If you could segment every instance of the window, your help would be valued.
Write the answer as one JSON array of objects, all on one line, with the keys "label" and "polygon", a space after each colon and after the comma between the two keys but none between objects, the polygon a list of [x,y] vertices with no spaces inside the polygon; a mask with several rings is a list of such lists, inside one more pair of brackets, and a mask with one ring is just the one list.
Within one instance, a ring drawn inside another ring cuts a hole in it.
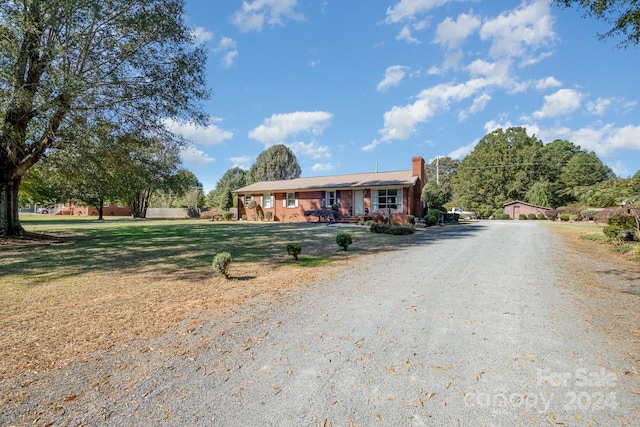
[{"label": "window", "polygon": [[298,207],[298,202],[297,193],[287,193],[286,196],[286,207],[291,208]]},{"label": "window", "polygon": [[326,191],[325,196],[325,207],[332,207],[333,204],[337,204],[337,192],[335,191]]},{"label": "window", "polygon": [[270,194],[264,194],[263,197],[263,208],[272,208],[273,206],[272,195]]},{"label": "window", "polygon": [[385,210],[389,209],[398,211],[402,211],[402,189],[382,189],[380,190],[374,191],[373,206],[373,210]]}]

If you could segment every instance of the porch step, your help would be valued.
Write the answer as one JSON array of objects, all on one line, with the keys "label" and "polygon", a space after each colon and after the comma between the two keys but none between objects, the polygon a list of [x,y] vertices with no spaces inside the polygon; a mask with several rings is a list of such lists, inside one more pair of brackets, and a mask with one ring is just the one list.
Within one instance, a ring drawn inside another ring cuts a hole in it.
[{"label": "porch step", "polygon": [[362,218],[358,216],[352,215],[348,215],[344,216],[341,216],[336,222],[340,223],[357,224]]}]

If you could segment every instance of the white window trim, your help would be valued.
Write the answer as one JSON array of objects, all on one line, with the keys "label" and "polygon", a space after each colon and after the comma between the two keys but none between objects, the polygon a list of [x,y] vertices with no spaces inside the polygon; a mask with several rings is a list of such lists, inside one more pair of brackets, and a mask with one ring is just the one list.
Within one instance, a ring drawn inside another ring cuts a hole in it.
[{"label": "white window trim", "polygon": [[[267,193],[262,196],[263,198],[263,208],[273,208],[273,200],[274,196],[271,194],[270,194]],[[268,202],[268,207],[267,205]]]},{"label": "white window trim", "polygon": [[382,209],[387,209],[386,206],[381,209],[379,202],[379,191],[397,190],[396,200],[396,204],[397,208],[391,210],[395,212],[402,213],[404,209],[404,205],[403,201],[404,191],[402,187],[391,187],[385,188],[376,189],[372,191],[372,210],[374,211]]},{"label": "white window trim", "polygon": [[[325,207],[328,208],[332,207],[332,205],[337,203],[337,190],[326,190],[325,193]],[[333,193],[333,197],[330,197],[330,193]],[[333,199],[333,201],[330,200]]]},{"label": "white window trim", "polygon": [[[298,206],[298,199],[295,192],[286,192],[283,201],[283,207],[288,208],[297,208]],[[294,205],[292,206],[289,205],[289,195],[290,195],[293,194],[294,196]]]}]

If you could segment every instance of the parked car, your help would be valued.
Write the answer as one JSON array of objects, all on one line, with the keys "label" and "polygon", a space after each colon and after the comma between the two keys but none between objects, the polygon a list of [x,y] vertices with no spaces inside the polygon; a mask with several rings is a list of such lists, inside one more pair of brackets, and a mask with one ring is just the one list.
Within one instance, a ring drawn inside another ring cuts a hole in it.
[{"label": "parked car", "polygon": [[51,212],[53,212],[54,207],[44,207],[40,208],[37,208],[36,213],[43,214],[48,214]]},{"label": "parked car", "polygon": [[458,207],[453,207],[451,211],[448,213],[454,214],[458,214],[460,218],[468,220],[473,219],[477,219],[476,213],[472,211],[464,211],[462,208]]}]

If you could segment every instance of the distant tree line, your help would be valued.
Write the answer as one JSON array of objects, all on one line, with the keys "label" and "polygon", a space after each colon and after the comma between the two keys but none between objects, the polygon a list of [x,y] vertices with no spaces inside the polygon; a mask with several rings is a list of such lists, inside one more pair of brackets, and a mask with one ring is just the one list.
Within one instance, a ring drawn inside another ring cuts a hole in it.
[{"label": "distant tree line", "polygon": [[558,140],[545,144],[535,136],[529,136],[521,126],[504,129],[497,129],[482,138],[471,153],[461,161],[445,158],[438,158],[438,184],[434,175],[436,159],[425,167],[428,180],[423,190],[422,199],[430,207],[439,207],[448,203],[476,211],[479,215],[488,216],[509,201],[520,200],[536,205],[555,208],[575,204],[597,207],[614,206],[623,202],[640,203],[640,172],[630,179],[620,179],[591,151],[584,150],[570,141]]}]

